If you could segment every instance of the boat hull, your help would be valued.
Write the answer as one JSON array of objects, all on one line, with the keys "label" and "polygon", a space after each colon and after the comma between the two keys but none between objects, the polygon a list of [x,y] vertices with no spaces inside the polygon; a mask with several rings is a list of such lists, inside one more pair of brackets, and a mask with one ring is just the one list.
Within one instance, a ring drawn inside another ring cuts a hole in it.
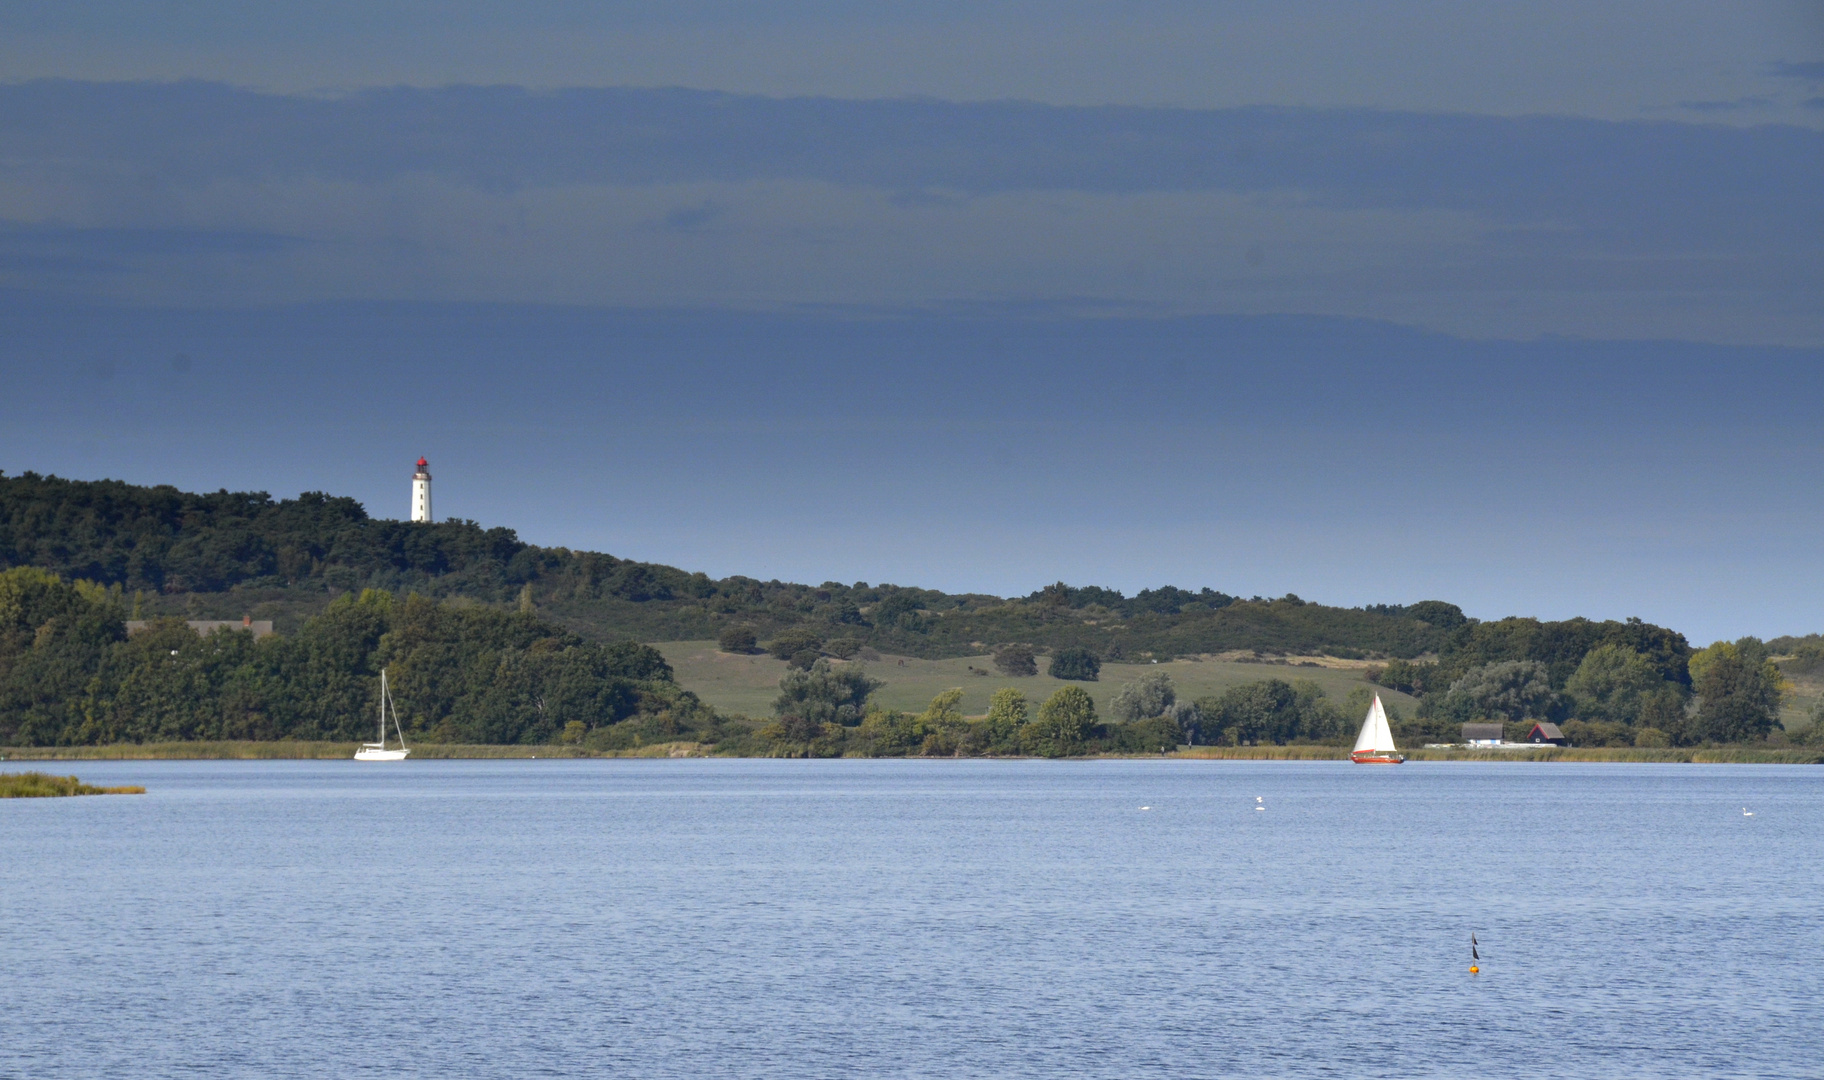
[{"label": "boat hull", "polygon": [[364,748],[354,754],[354,761],[404,761],[410,753],[409,749],[392,750]]},{"label": "boat hull", "polygon": [[1350,760],[1356,764],[1387,765],[1395,765],[1404,763],[1406,759],[1401,754],[1376,751],[1359,751],[1351,753]]}]

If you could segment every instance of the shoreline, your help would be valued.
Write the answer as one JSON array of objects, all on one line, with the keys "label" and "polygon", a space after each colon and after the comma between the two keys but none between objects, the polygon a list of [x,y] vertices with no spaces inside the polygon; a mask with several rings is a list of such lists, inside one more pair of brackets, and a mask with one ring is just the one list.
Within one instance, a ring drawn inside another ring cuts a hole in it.
[{"label": "shoreline", "polygon": [[[1440,762],[1593,763],[1774,764],[1808,765],[1824,763],[1824,748],[1685,747],[1681,748],[1599,747],[1584,748],[1547,746],[1528,750],[1453,750],[1419,749],[1400,752],[1410,761]],[[1349,749],[1319,746],[1199,747],[1179,750],[1168,757],[1179,759],[1224,760],[1348,760]]]},{"label": "shoreline", "polygon": [[[0,766],[16,762],[107,760],[351,760],[359,743],[290,741],[203,741],[89,746],[35,747],[0,747]],[[1582,748],[1542,747],[1536,750],[1414,750],[1405,752],[1409,761],[1435,762],[1773,764],[1824,764],[1824,748],[1642,748],[1632,747]],[[412,760],[679,758],[720,756],[698,742],[667,742],[621,751],[599,751],[560,745],[426,744],[412,748]],[[1189,747],[1164,755],[1086,755],[1080,760],[1346,761],[1348,748],[1306,745],[1238,747]],[[982,758],[982,760],[1032,760],[1023,757]]]}]

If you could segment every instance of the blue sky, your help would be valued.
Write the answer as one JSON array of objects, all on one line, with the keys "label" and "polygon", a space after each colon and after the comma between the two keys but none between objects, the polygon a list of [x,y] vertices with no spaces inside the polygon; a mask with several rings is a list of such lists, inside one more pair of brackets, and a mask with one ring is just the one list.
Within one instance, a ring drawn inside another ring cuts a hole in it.
[{"label": "blue sky", "polygon": [[1430,4],[421,5],[13,4],[0,8],[0,425],[0,468],[215,487],[349,492],[381,514],[403,514],[407,463],[424,452],[436,465],[438,512],[517,527],[527,538],[726,573],[1022,593],[1057,578],[1133,589],[1167,582],[1351,604],[1449,598],[1477,615],[1642,616],[1709,638],[1819,630],[1819,361],[1824,359],[1824,5],[1535,5],[1503,12]]}]

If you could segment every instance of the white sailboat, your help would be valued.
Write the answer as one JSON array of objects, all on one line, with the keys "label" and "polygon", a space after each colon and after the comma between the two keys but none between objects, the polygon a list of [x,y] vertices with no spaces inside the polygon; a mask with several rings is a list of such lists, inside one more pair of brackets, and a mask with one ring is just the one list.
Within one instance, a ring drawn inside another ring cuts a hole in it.
[{"label": "white sailboat", "polygon": [[[402,761],[411,753],[405,746],[402,732],[395,707],[392,702],[384,668],[381,675],[380,712],[379,716],[378,743],[364,743],[354,756],[356,761]],[[385,728],[389,706],[391,707],[395,731],[399,737],[400,747],[395,750],[386,748]]]},{"label": "white sailboat", "polygon": [[1363,764],[1400,764],[1406,760],[1397,750],[1380,697],[1376,693],[1350,756],[1353,762]]}]

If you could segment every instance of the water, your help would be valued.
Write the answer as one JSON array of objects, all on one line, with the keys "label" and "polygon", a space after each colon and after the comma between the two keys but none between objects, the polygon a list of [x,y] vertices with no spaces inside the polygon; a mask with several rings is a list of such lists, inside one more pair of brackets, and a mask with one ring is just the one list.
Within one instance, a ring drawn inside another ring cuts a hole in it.
[{"label": "water", "polygon": [[[1777,1077],[1824,1075],[1824,770],[1799,767],[1604,765],[1115,762],[425,761],[396,766],[298,762],[80,763],[85,781],[147,784],[148,796],[0,801],[0,1076],[853,1077]],[[1482,975],[1467,974],[1470,929],[1483,943]]]}]

